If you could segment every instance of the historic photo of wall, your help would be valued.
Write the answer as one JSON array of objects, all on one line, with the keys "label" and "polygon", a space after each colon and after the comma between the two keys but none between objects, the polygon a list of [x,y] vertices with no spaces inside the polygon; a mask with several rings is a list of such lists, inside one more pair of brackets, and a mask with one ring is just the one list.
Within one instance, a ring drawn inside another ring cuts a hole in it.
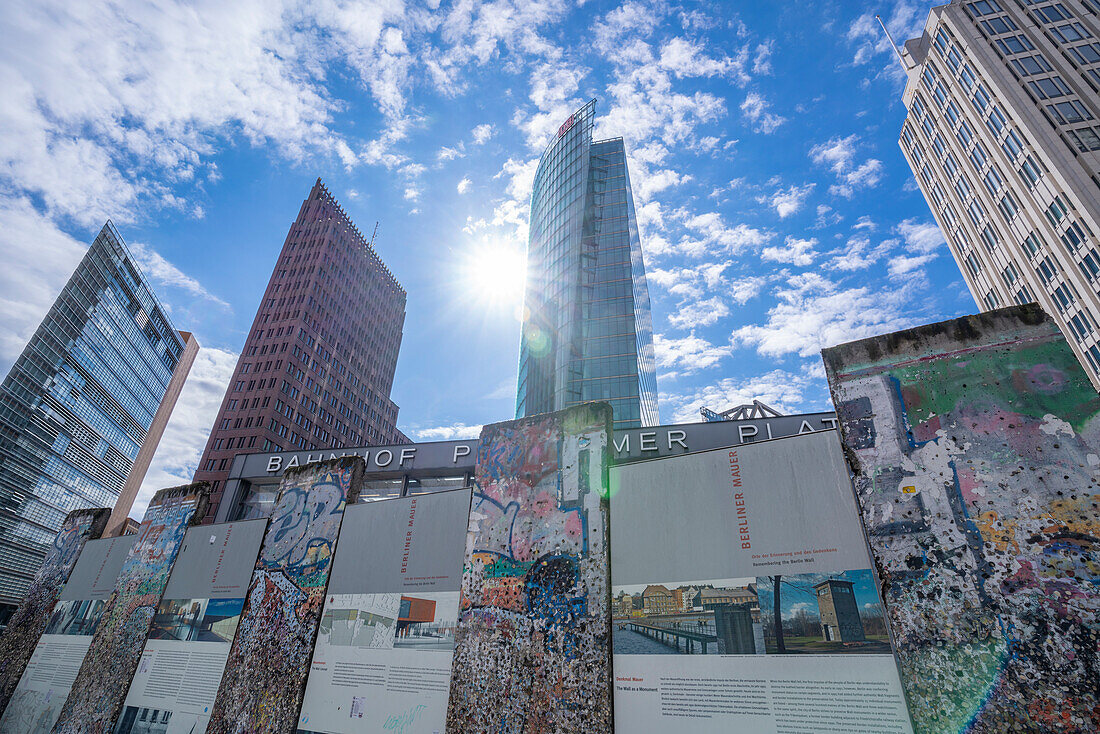
[{"label": "historic photo of wall", "polygon": [[725,579],[612,587],[613,646],[615,654],[765,654],[765,644],[754,578]]},{"label": "historic photo of wall", "polygon": [[890,653],[891,649],[880,602],[876,593],[873,575],[869,568],[830,574],[808,574],[765,576],[757,577],[755,585],[758,595],[766,650],[768,654]]}]

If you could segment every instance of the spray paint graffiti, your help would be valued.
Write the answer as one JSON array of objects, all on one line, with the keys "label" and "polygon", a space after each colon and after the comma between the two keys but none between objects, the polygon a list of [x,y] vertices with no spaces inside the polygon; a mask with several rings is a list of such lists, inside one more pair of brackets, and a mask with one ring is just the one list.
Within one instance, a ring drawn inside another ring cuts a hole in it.
[{"label": "spray paint graffiti", "polygon": [[607,404],[589,404],[542,416],[488,426],[481,433],[467,549],[447,723],[448,732],[590,732],[611,730],[610,677],[607,470],[611,412]]},{"label": "spray paint graffiti", "polygon": [[238,629],[207,730],[211,734],[250,732],[295,732],[338,534],[346,505],[357,501],[366,464],[360,456],[350,456],[286,471],[250,585]]},{"label": "spray paint graffiti", "polygon": [[865,526],[878,568],[916,729],[921,732],[1090,731],[1100,730],[1100,662],[1096,646],[1100,630],[1100,401],[1059,331],[1037,307],[1015,307],[827,349],[823,354]]},{"label": "spray paint graffiti", "polygon": [[100,537],[110,514],[110,509],[98,508],[72,511],[67,515],[26,595],[0,638],[0,714],[4,711],[41,635],[45,629],[58,596],[67,580],[86,541]]},{"label": "spray paint graffiti", "polygon": [[72,689],[53,731],[57,734],[81,734],[110,731],[121,709],[130,683],[139,661],[154,613],[168,580],[169,574],[188,527],[202,520],[208,503],[209,486],[205,482],[157,491],[151,501],[138,531],[138,537],[124,563],[114,590],[107,602],[87,653],[74,681]]}]

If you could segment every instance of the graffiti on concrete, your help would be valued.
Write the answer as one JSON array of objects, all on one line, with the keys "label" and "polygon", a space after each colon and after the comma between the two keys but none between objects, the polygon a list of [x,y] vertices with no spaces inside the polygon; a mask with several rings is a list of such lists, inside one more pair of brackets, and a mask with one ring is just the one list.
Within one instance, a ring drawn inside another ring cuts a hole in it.
[{"label": "graffiti on concrete", "polygon": [[111,731],[120,711],[141,655],[154,613],[168,580],[169,574],[188,527],[202,520],[208,503],[209,486],[203,482],[158,491],[151,501],[138,531],[138,535],[123,565],[114,590],[107,601],[86,655],[73,683],[72,690],[54,728],[56,734],[81,734]]},{"label": "graffiti on concrete", "polygon": [[362,457],[350,456],[286,471],[248,591],[237,632],[207,730],[211,734],[235,732],[294,732],[324,601],[333,556],[344,510],[358,498],[365,466]]},{"label": "graffiti on concrete", "polygon": [[17,684],[47,624],[61,590],[67,580],[86,541],[100,537],[110,514],[110,508],[74,510],[67,515],[19,607],[10,620],[0,639],[0,714],[4,711]]},{"label": "graffiti on concrete", "polygon": [[607,404],[587,404],[556,413],[487,426],[482,431],[478,454],[447,722],[448,732],[578,732],[611,731],[608,550],[607,470],[611,412]]},{"label": "graffiti on concrete", "polygon": [[843,345],[823,352],[864,523],[878,569],[915,727],[921,732],[1100,731],[1098,636],[1100,632],[1100,400],[1059,331],[1037,307],[1016,307]]}]

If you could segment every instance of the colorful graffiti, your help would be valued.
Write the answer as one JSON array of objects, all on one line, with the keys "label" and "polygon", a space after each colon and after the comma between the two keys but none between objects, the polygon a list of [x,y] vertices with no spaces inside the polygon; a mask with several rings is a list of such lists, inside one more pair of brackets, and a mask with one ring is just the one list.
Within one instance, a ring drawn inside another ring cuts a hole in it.
[{"label": "colorful graffiti", "polygon": [[295,732],[310,661],[320,621],[331,564],[345,507],[357,501],[366,464],[360,456],[349,456],[286,471],[264,541],[207,730],[211,734],[250,732]]},{"label": "colorful graffiti", "polygon": [[0,715],[4,711],[48,622],[58,597],[86,541],[100,537],[110,514],[110,509],[96,508],[71,511],[66,517],[19,607],[10,620],[0,639]]},{"label": "colorful graffiti", "polygon": [[611,731],[611,718],[607,475],[611,412],[608,404],[590,404],[551,414],[484,427],[480,439],[451,686],[447,724],[448,732],[578,732]]},{"label": "colorful graffiti", "polygon": [[80,734],[111,731],[121,708],[140,658],[154,613],[168,580],[169,574],[188,527],[201,521],[208,503],[209,486],[204,482],[158,491],[151,500],[138,532],[138,536],[124,563],[114,590],[107,601],[94,636],[54,729],[55,734]]},{"label": "colorful graffiti", "polygon": [[902,675],[917,732],[1100,731],[1100,522],[1100,399],[1059,331],[1036,306],[1010,308],[835,347],[823,352],[831,390],[841,418],[842,436],[897,648]]}]

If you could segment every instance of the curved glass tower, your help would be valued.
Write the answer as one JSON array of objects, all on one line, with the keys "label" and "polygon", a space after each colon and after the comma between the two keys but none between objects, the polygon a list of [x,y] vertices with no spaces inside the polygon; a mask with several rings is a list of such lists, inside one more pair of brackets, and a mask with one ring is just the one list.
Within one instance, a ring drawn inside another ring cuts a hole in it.
[{"label": "curved glass tower", "polygon": [[652,425],[658,422],[657,398],[650,303],[640,242],[622,138],[592,141],[595,103],[593,99],[564,122],[543,154],[535,177],[531,206],[526,293],[520,357],[516,416],[520,417],[558,410],[588,401],[607,400],[613,405],[615,429]]}]

